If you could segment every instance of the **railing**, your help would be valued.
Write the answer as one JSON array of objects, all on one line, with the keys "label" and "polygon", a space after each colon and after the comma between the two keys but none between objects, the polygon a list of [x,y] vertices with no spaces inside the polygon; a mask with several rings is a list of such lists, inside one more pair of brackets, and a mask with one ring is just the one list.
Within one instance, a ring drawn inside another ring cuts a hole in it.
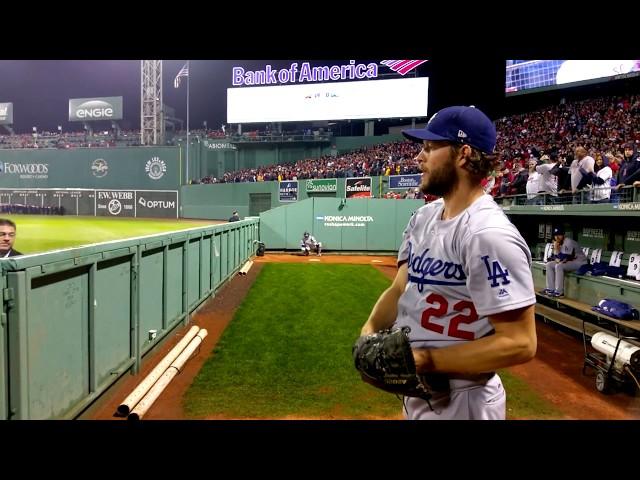
[{"label": "railing", "polygon": [[332,139],[332,135],[327,133],[315,135],[313,134],[296,134],[278,133],[280,134],[262,135],[232,135],[228,137],[231,143],[241,143],[264,142],[291,142],[295,141],[312,142],[327,142]]},{"label": "railing", "polygon": [[[500,205],[505,206],[518,206],[563,205],[611,204],[630,203],[640,201],[640,193],[638,187],[628,186],[618,188],[614,187],[602,187],[579,190],[574,193],[568,192],[560,193],[556,196],[546,193],[541,193],[534,196],[527,194],[499,196],[494,197],[495,201]],[[596,200],[602,197],[606,197],[608,193],[609,197],[601,200]]]}]

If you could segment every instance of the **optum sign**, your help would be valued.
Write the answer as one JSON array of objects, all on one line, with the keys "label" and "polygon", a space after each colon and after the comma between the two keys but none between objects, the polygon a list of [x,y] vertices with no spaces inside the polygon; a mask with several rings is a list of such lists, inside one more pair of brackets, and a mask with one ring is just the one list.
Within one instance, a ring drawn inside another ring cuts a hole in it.
[{"label": "optum sign", "polygon": [[123,118],[123,97],[102,97],[98,98],[69,99],[69,121],[80,121],[119,120]]}]

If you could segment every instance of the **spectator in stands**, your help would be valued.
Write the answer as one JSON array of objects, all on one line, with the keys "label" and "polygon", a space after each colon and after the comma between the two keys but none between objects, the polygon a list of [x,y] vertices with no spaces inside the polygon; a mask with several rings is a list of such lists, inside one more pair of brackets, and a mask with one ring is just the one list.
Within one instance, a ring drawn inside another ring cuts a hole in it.
[{"label": "spectator in stands", "polygon": [[415,199],[415,192],[413,188],[409,188],[405,194],[404,198],[407,199]]},{"label": "spectator in stands", "polygon": [[615,153],[617,154],[606,155],[609,159],[609,167],[611,168],[614,178],[617,178],[617,174],[619,170],[621,164],[624,160],[624,155],[620,153]]},{"label": "spectator in stands", "polygon": [[616,189],[618,190],[626,185],[632,185],[635,181],[640,179],[640,156],[637,151],[636,143],[630,142],[624,145],[624,160],[621,164],[619,169]]},{"label": "spectator in stands", "polygon": [[557,177],[558,201],[560,203],[571,203],[570,199],[572,195],[571,192],[571,186],[570,173],[567,164],[572,164],[573,160],[574,160],[573,155],[569,154],[565,157],[554,154],[550,154],[551,161],[555,161],[555,165],[549,172]]},{"label": "spectator in stands", "polygon": [[527,192],[526,193],[526,189],[529,173],[528,169],[524,168],[520,162],[516,162],[514,165],[514,169],[516,173],[511,185],[511,194],[516,195],[520,195],[523,197],[517,197],[517,201],[524,204],[524,196]]},{"label": "spectator in stands", "polygon": [[535,159],[529,159],[529,169],[526,186],[527,199],[526,203],[529,205],[543,205],[543,199],[537,194],[540,190],[540,185],[541,175],[536,171],[537,163]]},{"label": "spectator in stands", "polygon": [[591,182],[590,203],[609,203],[611,195],[611,189],[612,173],[611,169],[608,165],[609,162],[607,157],[601,154],[597,154],[594,168],[594,172],[590,173],[581,168],[580,167],[580,172],[584,177],[589,178]]},{"label": "spectator in stands", "polygon": [[0,258],[4,258],[22,255],[23,254],[13,248],[16,237],[16,226],[14,222],[8,219],[0,218]]},{"label": "spectator in stands", "polygon": [[582,146],[580,146],[575,149],[576,160],[572,164],[573,170],[570,169],[572,191],[573,193],[584,188],[589,184],[590,177],[582,174],[581,170],[589,174],[594,172],[595,161],[593,157],[589,156],[587,150]]},{"label": "spectator in stands", "polygon": [[565,233],[563,227],[556,227],[553,231],[554,242],[553,243],[553,254],[548,260],[546,267],[546,287],[542,292],[543,294],[558,298],[564,296],[564,276],[565,272],[575,271],[588,262],[587,258],[579,244],[575,240],[565,237]]},{"label": "spectator in stands", "polygon": [[540,187],[539,194],[545,194],[545,203],[557,203],[557,177],[550,173],[555,165],[551,160],[551,157],[547,155],[543,155],[540,159],[544,162],[536,167],[536,171],[540,174],[539,187]]},{"label": "spectator in stands", "polygon": [[233,211],[233,213],[231,217],[230,217],[228,221],[231,222],[241,221],[237,211]]},{"label": "spectator in stands", "polygon": [[491,195],[496,183],[496,175],[497,175],[495,171],[492,171],[486,178],[482,180],[481,185],[485,193]]}]

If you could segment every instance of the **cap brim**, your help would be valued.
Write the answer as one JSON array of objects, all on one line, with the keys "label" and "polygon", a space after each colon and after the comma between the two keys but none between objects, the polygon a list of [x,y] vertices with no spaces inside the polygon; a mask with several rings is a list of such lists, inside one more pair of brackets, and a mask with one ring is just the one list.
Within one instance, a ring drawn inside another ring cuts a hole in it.
[{"label": "cap brim", "polygon": [[424,129],[410,129],[401,131],[404,137],[411,141],[416,142],[422,142],[423,140],[434,141],[438,141],[449,140],[448,138],[435,134],[423,128]]}]

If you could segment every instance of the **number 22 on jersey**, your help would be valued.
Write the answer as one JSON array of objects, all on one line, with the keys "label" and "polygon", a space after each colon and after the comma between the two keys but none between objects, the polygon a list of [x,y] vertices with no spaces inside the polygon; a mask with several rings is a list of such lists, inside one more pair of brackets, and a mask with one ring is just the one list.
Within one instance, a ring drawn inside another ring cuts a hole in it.
[{"label": "number 22 on jersey", "polygon": [[[479,318],[472,302],[464,300],[458,302],[453,305],[453,311],[461,312],[450,319],[446,335],[457,338],[468,340],[475,340],[475,333],[459,329],[459,324],[471,324]],[[423,311],[421,319],[421,323],[424,328],[440,334],[444,334],[445,326],[431,322],[431,317],[444,317],[449,311],[449,301],[443,296],[436,293],[432,293],[426,297],[426,302],[432,306]]]}]

